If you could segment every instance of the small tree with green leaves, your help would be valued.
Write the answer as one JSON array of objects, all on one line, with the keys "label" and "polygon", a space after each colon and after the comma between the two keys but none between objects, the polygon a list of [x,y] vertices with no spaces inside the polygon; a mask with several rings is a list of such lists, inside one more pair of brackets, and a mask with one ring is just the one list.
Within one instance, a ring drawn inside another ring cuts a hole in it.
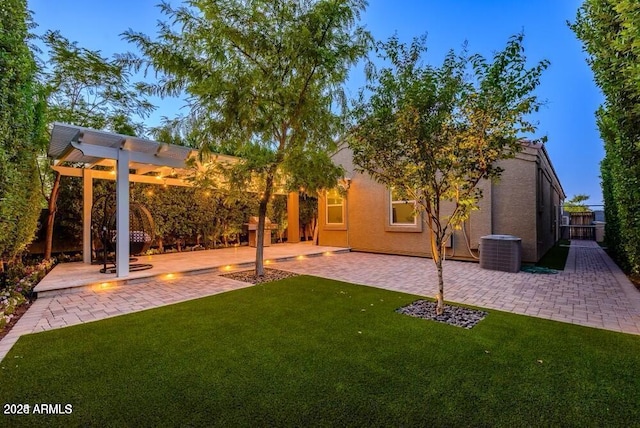
[{"label": "small tree with green leaves", "polygon": [[583,203],[589,199],[589,195],[581,194],[577,194],[570,199],[564,203],[563,208],[565,212],[589,212],[591,211],[587,205]]},{"label": "small tree with green leaves", "polygon": [[[425,38],[415,39],[409,47],[394,37],[387,42],[378,44],[381,59],[387,61],[390,65],[371,75],[355,108],[355,121],[350,133],[349,143],[354,153],[354,161],[360,172],[367,172],[377,181],[393,189],[408,200],[416,200],[416,214],[423,214],[428,229],[431,252],[438,274],[437,313],[444,311],[443,259],[448,238],[468,217],[483,194],[478,186],[483,179],[497,179],[502,172],[496,161],[511,157],[521,150],[522,135],[535,132],[535,125],[527,118],[541,105],[533,93],[548,62],[543,61],[527,69],[521,34],[510,38],[505,49],[495,54],[492,63],[479,55],[468,57],[450,52],[440,67],[422,65],[420,61],[426,49]],[[452,211],[445,210],[444,203],[453,203]]]},{"label": "small tree with green leaves", "polygon": [[[256,262],[256,275],[264,275],[263,256],[264,226],[268,203],[277,186],[296,188],[302,183],[315,187],[333,187],[342,171],[334,166],[329,157],[344,123],[341,116],[335,113],[335,107],[345,107],[342,85],[349,70],[368,50],[369,35],[355,23],[366,4],[364,0],[257,0],[249,2],[241,0],[190,0],[185,6],[174,9],[166,1],[160,4],[162,12],[169,16],[171,23],[162,23],[156,40],[129,30],[124,36],[139,47],[146,59],[128,58],[140,66],[149,65],[162,75],[159,84],[147,86],[151,92],[160,95],[178,95],[186,91],[194,115],[204,123],[201,139],[203,147],[230,148],[227,152],[244,158],[232,168],[233,186],[243,188],[252,183],[259,196]],[[287,183],[277,177],[287,177]]]}]

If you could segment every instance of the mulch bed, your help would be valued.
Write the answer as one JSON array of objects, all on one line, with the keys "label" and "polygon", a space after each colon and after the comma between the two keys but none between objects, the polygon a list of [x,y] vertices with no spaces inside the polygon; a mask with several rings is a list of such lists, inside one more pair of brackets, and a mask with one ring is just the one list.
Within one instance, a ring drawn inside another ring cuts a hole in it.
[{"label": "mulch bed", "polygon": [[239,271],[221,275],[220,276],[236,280],[253,284],[259,284],[283,279],[298,276],[296,273],[284,271],[276,269],[265,269],[265,275],[261,277],[257,277],[255,274],[255,270],[251,269],[252,270]]},{"label": "mulch bed", "polygon": [[19,306],[15,311],[11,320],[4,327],[0,332],[0,340],[6,336],[22,316],[30,307],[31,302],[28,302]]}]

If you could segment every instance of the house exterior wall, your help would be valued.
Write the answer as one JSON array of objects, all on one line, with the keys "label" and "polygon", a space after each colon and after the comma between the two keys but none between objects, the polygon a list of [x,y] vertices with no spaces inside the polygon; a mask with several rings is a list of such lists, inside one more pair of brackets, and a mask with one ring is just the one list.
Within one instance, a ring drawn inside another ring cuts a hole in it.
[{"label": "house exterior wall", "polygon": [[[469,219],[463,225],[464,230],[455,230],[451,244],[447,249],[446,258],[464,260],[478,260],[480,237],[491,234],[511,234],[522,238],[523,262],[536,262],[557,240],[557,216],[554,208],[560,205],[564,194],[544,149],[527,147],[515,158],[501,161],[499,165],[504,169],[499,183],[484,181],[479,184],[484,196],[479,202],[479,209],[472,212]],[[351,178],[351,183],[345,197],[345,210],[346,224],[342,227],[326,225],[326,198],[319,197],[319,245],[346,246],[355,251],[362,251],[427,257],[431,256],[428,229],[421,217],[415,226],[392,226],[390,216],[390,191],[367,175],[354,172],[350,149],[344,148],[334,156],[334,161],[345,168],[345,176]],[[453,208],[453,203],[444,204],[445,214]]]},{"label": "house exterior wall", "polygon": [[514,158],[501,161],[499,165],[503,168],[500,181],[496,183],[492,183],[493,199],[491,220],[492,224],[492,234],[503,234],[516,236],[522,238],[522,261],[535,262],[540,259],[537,254],[536,207],[536,155],[525,150]]},{"label": "house exterior wall", "polygon": [[543,147],[539,150],[538,165],[538,177],[542,187],[542,191],[538,190],[538,198],[537,203],[538,213],[537,222],[538,256],[541,257],[557,242],[560,237],[561,213],[562,204],[565,197],[564,193],[549,158],[545,148]]}]

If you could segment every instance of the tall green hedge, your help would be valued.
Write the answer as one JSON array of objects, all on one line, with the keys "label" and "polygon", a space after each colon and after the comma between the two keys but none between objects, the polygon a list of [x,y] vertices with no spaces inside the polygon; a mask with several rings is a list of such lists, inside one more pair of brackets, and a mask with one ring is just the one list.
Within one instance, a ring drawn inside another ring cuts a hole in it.
[{"label": "tall green hedge", "polygon": [[578,11],[575,23],[570,25],[582,42],[596,81],[605,96],[605,103],[597,112],[598,123],[606,154],[601,166],[601,171],[606,221],[606,241],[624,267],[634,273],[640,273],[640,84],[640,17],[640,3],[636,0],[585,0]]},{"label": "tall green hedge", "polygon": [[33,239],[41,206],[39,196],[39,183],[36,161],[38,149],[37,141],[40,135],[42,123],[42,105],[39,101],[36,79],[36,63],[28,45],[28,28],[30,19],[25,0],[3,0],[0,10],[0,257],[5,260],[15,257]]}]

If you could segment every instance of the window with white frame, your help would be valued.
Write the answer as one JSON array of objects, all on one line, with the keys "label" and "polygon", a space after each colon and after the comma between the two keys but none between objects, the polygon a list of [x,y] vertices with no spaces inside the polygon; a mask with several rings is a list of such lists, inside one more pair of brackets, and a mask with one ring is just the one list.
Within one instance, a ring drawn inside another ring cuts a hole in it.
[{"label": "window with white frame", "polygon": [[392,189],[390,191],[390,215],[389,219],[391,225],[406,226],[414,226],[417,224],[416,209],[416,200],[411,200],[403,199],[396,190]]},{"label": "window with white frame", "polygon": [[344,224],[344,199],[337,189],[333,189],[328,191],[326,195],[326,221],[327,225],[340,225]]}]

